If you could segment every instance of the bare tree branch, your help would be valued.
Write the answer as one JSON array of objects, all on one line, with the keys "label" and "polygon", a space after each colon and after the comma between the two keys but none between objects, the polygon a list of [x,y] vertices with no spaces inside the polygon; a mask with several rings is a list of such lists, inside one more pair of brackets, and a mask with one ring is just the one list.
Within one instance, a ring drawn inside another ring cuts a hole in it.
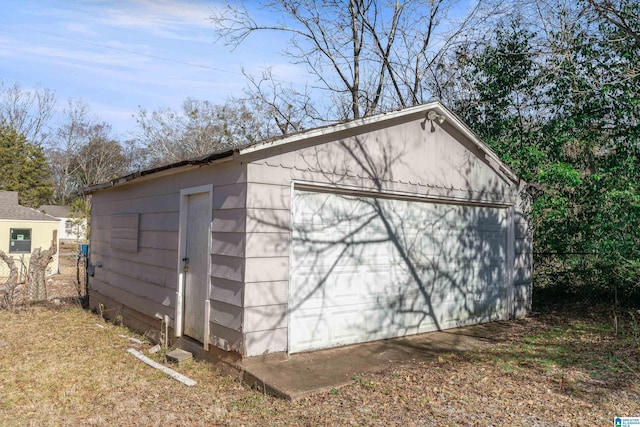
[{"label": "bare tree branch", "polygon": [[[437,64],[436,60],[473,21],[478,10],[477,3],[468,16],[459,23],[447,22],[449,12],[458,0],[435,0],[428,2],[413,0],[382,2],[371,0],[273,0],[263,3],[264,9],[272,14],[262,14],[262,22],[257,23],[245,8],[228,6],[221,12],[210,17],[217,29],[218,39],[236,47],[254,33],[286,34],[291,38],[283,53],[295,63],[304,65],[317,83],[314,111],[321,111],[325,120],[341,120],[365,116],[426,101],[428,70]],[[265,104],[273,100],[272,95],[266,95]],[[309,99],[301,98],[301,104],[308,104]],[[294,129],[289,124],[286,129]]]},{"label": "bare tree branch", "polygon": [[638,14],[638,7],[635,10],[630,7],[625,7],[626,2],[618,0],[617,6],[612,0],[587,0],[588,4],[603,18],[615,25],[627,34],[627,36],[635,41],[636,46],[640,46],[640,17]]},{"label": "bare tree branch", "polygon": [[17,82],[12,85],[7,85],[0,77],[0,124],[7,125],[26,137],[28,141],[40,145],[46,141],[48,136],[46,131],[54,109],[56,101],[54,93],[47,89],[23,89]]}]

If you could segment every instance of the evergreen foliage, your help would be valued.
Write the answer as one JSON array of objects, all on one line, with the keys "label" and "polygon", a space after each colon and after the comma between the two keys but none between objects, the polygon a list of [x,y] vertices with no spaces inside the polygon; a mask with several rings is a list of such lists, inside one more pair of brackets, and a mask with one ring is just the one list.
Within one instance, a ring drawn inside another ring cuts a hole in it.
[{"label": "evergreen foliage", "polygon": [[52,194],[52,183],[48,165],[42,147],[29,142],[25,137],[10,127],[0,124],[0,190],[9,191],[18,191],[20,204],[31,207],[37,207],[50,201]]},{"label": "evergreen foliage", "polygon": [[553,34],[542,48],[534,33],[517,21],[498,27],[491,43],[479,49],[458,52],[458,61],[471,90],[468,96],[459,98],[454,108],[501,156],[519,175],[530,183],[530,192],[533,197],[532,216],[535,238],[534,296],[578,296],[592,299],[603,297],[627,301],[640,300],[640,107],[640,47],[637,35],[640,31],[640,4],[624,0],[620,9],[630,17],[625,28],[585,5],[583,18]]}]

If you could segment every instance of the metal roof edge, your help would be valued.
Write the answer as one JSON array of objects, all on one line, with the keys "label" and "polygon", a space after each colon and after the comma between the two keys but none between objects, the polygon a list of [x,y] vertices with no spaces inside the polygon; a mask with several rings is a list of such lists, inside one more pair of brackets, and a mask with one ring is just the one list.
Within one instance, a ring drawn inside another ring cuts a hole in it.
[{"label": "metal roof edge", "polygon": [[290,144],[352,129],[386,121],[423,112],[426,112],[442,104],[438,101],[432,101],[427,103],[415,106],[389,112],[338,123],[315,128],[274,139],[259,142],[239,149],[239,154],[243,155],[271,148]]},{"label": "metal roof edge", "polygon": [[98,191],[113,187],[150,175],[159,173],[165,171],[175,170],[177,172],[181,169],[186,167],[206,165],[222,159],[231,158],[238,149],[234,148],[215,152],[200,158],[185,160],[145,170],[139,171],[104,182],[87,186],[82,189],[83,194],[91,194]]},{"label": "metal roof edge", "polygon": [[239,155],[244,155],[275,147],[287,145],[344,131],[412,115],[419,113],[427,113],[432,110],[443,115],[448,122],[469,139],[484,153],[488,164],[495,172],[513,182],[517,183],[521,180],[509,167],[505,165],[496,153],[454,113],[438,100],[434,100],[423,104],[415,106],[340,123],[312,129],[294,134],[249,145],[238,149]]},{"label": "metal roof edge", "polygon": [[515,183],[519,183],[520,179],[499,157],[473,130],[469,128],[463,120],[441,103],[437,102],[440,109],[440,113],[444,114],[447,120],[454,124],[455,127],[468,138],[484,153],[489,166],[499,174],[504,176]]}]

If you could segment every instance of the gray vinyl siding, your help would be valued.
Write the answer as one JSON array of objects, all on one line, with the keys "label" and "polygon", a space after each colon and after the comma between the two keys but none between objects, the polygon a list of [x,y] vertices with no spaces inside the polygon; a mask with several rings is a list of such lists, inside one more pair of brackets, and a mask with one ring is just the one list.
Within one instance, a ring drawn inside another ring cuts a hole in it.
[{"label": "gray vinyl siding", "polygon": [[513,284],[514,288],[514,313],[516,317],[524,316],[531,310],[532,296],[533,243],[532,233],[528,221],[528,212],[523,211],[529,208],[526,204],[522,204],[518,209],[515,222],[515,251]]},{"label": "gray vinyl siding", "polygon": [[[217,185],[214,179],[213,214],[211,244],[210,337],[210,341],[216,345],[231,350],[241,352],[242,344],[242,334],[243,310],[239,298],[233,299],[227,298],[228,293],[242,295],[244,279],[244,236],[243,227],[246,208],[246,182],[244,170],[244,166],[237,164],[228,164],[229,168],[243,171],[241,178],[238,182],[230,182],[225,185]],[[224,218],[224,222],[220,222],[217,218]]]},{"label": "gray vinyl siding", "polygon": [[[99,266],[91,280],[91,288],[102,295],[123,303],[135,310],[153,319],[157,313],[170,315],[173,327],[175,320],[178,272],[181,267],[178,258],[180,218],[180,190],[213,183],[211,251],[211,308],[210,341],[239,352],[242,340],[242,308],[241,299],[244,276],[244,236],[246,189],[244,165],[229,163],[198,168],[171,175],[142,180],[132,185],[125,185],[97,192],[93,196],[92,219],[92,263]],[[111,217],[115,215],[139,213],[138,250],[134,253],[117,250],[111,247]],[[240,295],[235,300],[228,298],[231,294]]]},{"label": "gray vinyl siding", "polygon": [[212,264],[211,275],[213,280],[213,284],[215,287],[215,279],[224,279],[224,280],[241,284],[243,283],[244,261],[241,257],[213,254],[211,257],[211,266]]},{"label": "gray vinyl siding", "polygon": [[289,171],[276,175],[257,177],[252,176],[247,185],[246,252],[245,288],[244,301],[244,322],[245,346],[248,356],[287,350],[287,289],[289,274],[289,232],[291,187]]},{"label": "gray vinyl siding", "polygon": [[[91,289],[114,300],[122,302],[134,310],[152,318],[158,313],[173,318],[175,313],[176,271],[177,245],[171,246],[170,241],[177,241],[179,194],[167,192],[157,193],[155,186],[146,183],[139,188],[133,186],[104,191],[94,195],[92,203],[91,242],[91,261],[96,267],[94,276],[90,281]],[[138,236],[138,247],[136,252],[128,252],[112,248],[112,220],[113,215],[139,213]],[[162,243],[158,242],[161,234],[168,239]],[[105,310],[113,310],[115,307],[105,307]],[[146,194],[143,187],[149,187]]]},{"label": "gray vinyl siding", "polygon": [[243,259],[245,251],[245,241],[243,233],[230,232],[220,232],[212,231],[212,254],[224,255]]},{"label": "gray vinyl siding", "polygon": [[[248,332],[244,335],[245,345],[247,356],[255,352],[255,355],[266,354],[272,352],[279,352],[286,351],[288,342],[288,337],[287,328],[283,327],[282,328],[272,329],[266,329],[258,331]],[[251,349],[256,349],[263,348],[265,347],[269,348],[261,353],[257,353],[257,351],[252,351]],[[273,350],[268,350],[272,348]]]},{"label": "gray vinyl siding", "polygon": [[[148,313],[152,311],[159,314],[173,316],[174,312],[171,308],[164,304],[158,303],[136,294],[127,289],[116,286],[113,283],[107,282],[105,276],[101,275],[100,276],[91,278],[90,283],[91,290],[119,302],[124,305],[151,318]],[[106,311],[120,310],[120,306],[113,307],[106,306],[102,308]],[[127,324],[127,318],[122,320]],[[93,305],[96,302],[90,301]]]},{"label": "gray vinyl siding", "polygon": [[210,296],[212,300],[218,301],[241,307],[243,299],[243,291],[242,287],[239,287],[237,281],[228,280],[220,278],[215,278],[215,285],[212,280],[212,283],[210,291]]}]

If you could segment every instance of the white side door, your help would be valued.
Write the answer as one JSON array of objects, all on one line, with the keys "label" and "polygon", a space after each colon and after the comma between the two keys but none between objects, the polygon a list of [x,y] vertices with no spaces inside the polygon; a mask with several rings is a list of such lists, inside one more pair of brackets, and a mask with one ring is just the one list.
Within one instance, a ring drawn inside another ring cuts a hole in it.
[{"label": "white side door", "polygon": [[181,238],[180,264],[183,280],[181,313],[182,317],[182,333],[206,345],[207,324],[209,316],[208,309],[208,304],[210,281],[210,244],[212,212],[212,191],[207,191],[191,193],[187,190],[182,193],[180,234]]}]

